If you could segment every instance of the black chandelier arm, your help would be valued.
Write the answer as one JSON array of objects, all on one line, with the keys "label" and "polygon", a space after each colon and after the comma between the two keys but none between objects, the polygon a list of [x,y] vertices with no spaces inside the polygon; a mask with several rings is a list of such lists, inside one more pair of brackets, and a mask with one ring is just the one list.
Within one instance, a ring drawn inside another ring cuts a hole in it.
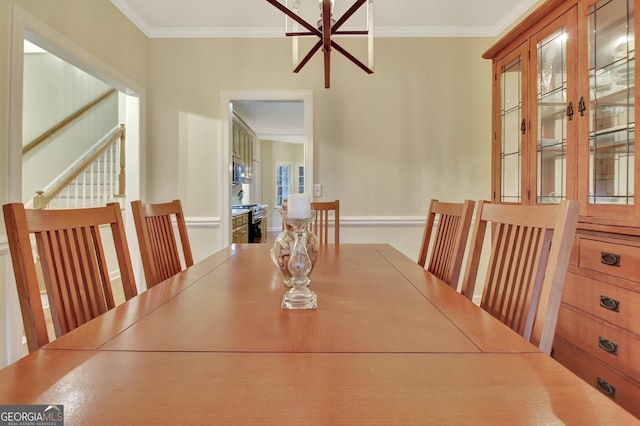
[{"label": "black chandelier arm", "polygon": [[332,32],[332,35],[368,35],[370,31],[366,30],[349,30],[347,31],[336,31]]},{"label": "black chandelier arm", "polygon": [[372,70],[367,66],[355,57],[348,52],[333,40],[331,42],[331,46],[354,63],[363,70],[369,74],[373,74],[373,70]]},{"label": "black chandelier arm", "polygon": [[[367,35],[369,32],[366,30],[349,30],[347,31],[338,31],[332,32],[332,35]],[[289,37],[292,36],[312,36],[321,37],[320,35],[306,31],[305,32],[299,31],[301,32],[286,32],[285,35]]]},{"label": "black chandelier arm", "polygon": [[281,11],[315,35],[322,38],[322,33],[316,28],[312,25],[307,22],[302,18],[291,10],[286,7],[277,0],[265,0]]},{"label": "black chandelier arm", "polygon": [[358,10],[361,6],[367,2],[367,0],[356,0],[354,4],[338,19],[331,29],[332,35]]},{"label": "black chandelier arm", "polygon": [[294,70],[293,73],[298,73],[306,64],[317,51],[322,47],[323,43],[320,39],[312,48],[311,48],[307,54],[300,62]]},{"label": "black chandelier arm", "polygon": [[321,37],[318,34],[310,32],[306,31],[308,32],[287,32],[286,31],[285,36],[306,36],[310,36]]},{"label": "black chandelier arm", "polygon": [[[327,55],[330,50],[331,37],[332,33],[331,28],[331,5],[329,0],[323,0],[322,21],[322,28],[323,52]],[[326,67],[326,60],[325,62],[325,69]]]},{"label": "black chandelier arm", "polygon": [[325,50],[324,55],[324,74],[325,88],[329,88],[330,86],[330,50]]}]

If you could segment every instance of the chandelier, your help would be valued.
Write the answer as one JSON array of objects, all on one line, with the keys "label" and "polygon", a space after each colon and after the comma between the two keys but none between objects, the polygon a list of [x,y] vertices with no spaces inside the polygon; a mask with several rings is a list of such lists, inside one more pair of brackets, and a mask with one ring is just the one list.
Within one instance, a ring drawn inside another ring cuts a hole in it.
[{"label": "chandelier", "polygon": [[[324,76],[325,88],[330,88],[330,75],[331,53],[333,49],[340,53],[360,68],[369,74],[373,73],[374,56],[373,49],[373,6],[374,0],[356,0],[350,8],[336,21],[333,17],[334,0],[319,0],[320,13],[318,21],[312,24],[300,16],[299,11],[302,0],[285,0],[284,4],[277,0],[266,0],[286,15],[285,35],[293,38],[293,47],[294,73],[298,73],[318,51],[322,51],[324,62]],[[356,35],[367,36],[368,64],[365,64],[338,44],[332,37],[336,35]],[[342,26],[365,4],[367,4],[366,17],[366,29],[360,30],[341,30]],[[307,37],[305,36],[318,37],[319,39],[302,59],[298,63],[298,37]]]}]

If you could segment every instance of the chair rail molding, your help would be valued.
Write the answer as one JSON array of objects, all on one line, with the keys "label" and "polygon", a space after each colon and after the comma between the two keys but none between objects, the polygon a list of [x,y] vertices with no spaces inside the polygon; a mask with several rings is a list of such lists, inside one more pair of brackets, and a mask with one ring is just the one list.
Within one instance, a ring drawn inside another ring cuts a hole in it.
[{"label": "chair rail molding", "polygon": [[[185,222],[188,228],[212,228],[217,229],[221,227],[221,217],[185,217]],[[172,221],[172,223],[175,227],[175,221]]]},{"label": "chair rail molding", "polygon": [[426,216],[341,216],[340,219],[340,226],[343,227],[420,227],[424,228],[426,220]]}]

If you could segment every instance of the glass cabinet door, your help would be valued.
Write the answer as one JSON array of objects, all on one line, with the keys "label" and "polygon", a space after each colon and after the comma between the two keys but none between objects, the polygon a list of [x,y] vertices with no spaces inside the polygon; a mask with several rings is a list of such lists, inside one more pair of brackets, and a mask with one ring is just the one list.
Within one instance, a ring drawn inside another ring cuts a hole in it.
[{"label": "glass cabinet door", "polygon": [[[535,85],[535,107],[532,111],[532,122],[535,126],[532,137],[535,141],[535,154],[531,154],[531,171],[530,182],[536,186],[530,190],[536,196],[529,203],[559,203],[561,199],[576,198],[575,189],[567,187],[567,158],[568,140],[574,140],[576,129],[575,122],[579,113],[577,102],[569,96],[570,85],[576,85],[576,60],[575,39],[577,16],[575,10],[566,13],[531,39],[531,66],[535,76],[531,83]],[[570,164],[577,164],[572,159]]]},{"label": "glass cabinet door", "polygon": [[557,203],[566,196],[566,156],[567,134],[567,110],[571,111],[567,103],[567,81],[566,32],[564,26],[537,43],[536,48],[537,57],[536,70],[537,87],[536,102],[537,106],[536,135],[537,203]]},{"label": "glass cabinet door", "polygon": [[634,18],[634,0],[601,0],[590,5],[587,11],[589,54],[589,130],[588,205],[634,205],[635,123],[634,79],[635,73]]},{"label": "glass cabinet door", "polygon": [[526,135],[526,112],[523,100],[526,90],[524,83],[526,79],[525,74],[526,70],[524,58],[527,58],[526,49],[520,49],[496,63],[496,70],[498,82],[498,96],[496,100],[499,104],[499,124],[494,142],[494,155],[499,155],[500,169],[496,171],[499,175],[494,177],[494,190],[496,194],[496,201],[508,203],[522,203],[523,179],[526,164],[523,160],[523,140]]}]

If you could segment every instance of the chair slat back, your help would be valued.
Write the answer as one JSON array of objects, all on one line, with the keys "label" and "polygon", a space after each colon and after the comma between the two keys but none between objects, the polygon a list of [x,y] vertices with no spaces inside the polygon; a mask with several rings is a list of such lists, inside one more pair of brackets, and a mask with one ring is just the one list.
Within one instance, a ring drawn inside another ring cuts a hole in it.
[{"label": "chair slat back", "polygon": [[21,202],[3,205],[3,210],[8,240],[29,350],[33,351],[49,342],[30,235],[34,236],[50,309],[55,335],[59,337],[114,307],[115,303],[100,227],[110,225],[124,293],[127,300],[135,296],[137,292],[119,204],[111,203],[105,207],[61,210],[27,210]]},{"label": "chair slat back", "polygon": [[471,300],[473,296],[486,228],[491,225],[491,247],[481,301],[481,307],[546,352],[550,354],[567,270],[578,218],[579,205],[577,201],[562,200],[559,205],[528,206],[493,204],[483,201],[479,203],[462,293]]},{"label": "chair slat back", "polygon": [[[143,204],[139,199],[131,203],[136,230],[147,286],[149,288],[171,277],[187,267],[192,266],[194,262],[180,200],[176,200],[167,203]],[[183,259],[181,259],[173,224],[173,218],[175,218],[182,250]]]},{"label": "chair slat back", "polygon": [[[432,273],[455,289],[457,289],[461,273],[463,261],[473,214],[474,202],[468,199],[461,203],[446,203],[433,199],[430,203],[429,210],[423,236],[421,247],[418,258],[418,264],[423,267],[427,264],[427,270]],[[429,253],[430,248],[430,253],[428,265],[427,258]],[[435,236],[433,233],[435,227]]]},{"label": "chair slat back", "polygon": [[334,201],[318,202],[312,202],[311,207],[315,212],[316,216],[314,221],[311,226],[312,231],[314,232],[318,239],[320,244],[327,244],[330,242],[329,237],[329,233],[330,213],[333,212],[334,232],[333,242],[339,245],[340,235],[340,203],[338,199]]}]

